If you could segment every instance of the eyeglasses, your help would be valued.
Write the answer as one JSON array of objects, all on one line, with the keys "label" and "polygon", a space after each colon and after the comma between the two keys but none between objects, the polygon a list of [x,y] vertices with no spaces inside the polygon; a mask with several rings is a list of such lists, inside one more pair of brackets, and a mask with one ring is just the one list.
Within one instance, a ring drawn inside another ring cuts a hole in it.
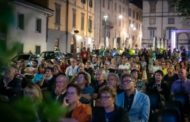
[{"label": "eyeglasses", "polygon": [[77,93],[73,92],[68,92],[65,94],[69,95],[73,95]]},{"label": "eyeglasses", "polygon": [[111,98],[111,96],[101,96],[101,99],[107,99]]},{"label": "eyeglasses", "polygon": [[132,82],[131,78],[129,81],[129,79],[125,79],[121,81],[123,82],[121,83],[128,83]]}]

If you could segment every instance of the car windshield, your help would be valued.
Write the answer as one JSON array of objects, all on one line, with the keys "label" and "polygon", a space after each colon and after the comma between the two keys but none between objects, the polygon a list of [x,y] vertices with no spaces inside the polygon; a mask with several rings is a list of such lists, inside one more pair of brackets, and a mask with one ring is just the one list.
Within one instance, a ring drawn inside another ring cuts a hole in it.
[{"label": "car windshield", "polygon": [[55,53],[53,52],[44,52],[46,53],[42,53],[42,57],[45,58],[54,58],[55,57]]},{"label": "car windshield", "polygon": [[17,60],[22,60],[20,59],[28,60],[30,57],[30,55],[19,55],[17,58]]}]

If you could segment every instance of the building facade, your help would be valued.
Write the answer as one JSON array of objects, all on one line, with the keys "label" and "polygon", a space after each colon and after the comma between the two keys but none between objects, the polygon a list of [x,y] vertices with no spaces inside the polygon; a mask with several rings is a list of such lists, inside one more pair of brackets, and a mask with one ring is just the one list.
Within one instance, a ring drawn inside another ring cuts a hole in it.
[{"label": "building facade", "polygon": [[[141,17],[142,13],[142,9],[138,8],[137,7],[137,6],[131,3],[130,4],[128,0],[95,0],[95,27],[95,47],[98,48],[117,48],[134,47],[133,44],[135,40],[135,44],[141,40],[135,39],[136,35],[142,29],[135,27],[138,26],[142,26],[138,24],[141,22],[139,18]],[[132,27],[133,28],[135,32],[132,32],[130,27]],[[134,13],[134,17],[133,19],[133,15]],[[135,17],[138,16],[137,18]]]},{"label": "building facade", "polygon": [[10,27],[8,33],[6,34],[6,38],[8,45],[10,45],[14,42],[16,42],[16,41],[21,43],[23,48],[22,50],[24,53],[28,53],[30,51],[34,53],[38,54],[42,51],[45,51],[47,47],[46,48],[47,36],[47,20],[49,15],[50,17],[53,13],[53,11],[49,9],[33,4],[27,2],[23,2],[15,1],[14,3],[13,1],[14,11],[14,22]]},{"label": "building facade", "polygon": [[94,42],[94,0],[49,0],[48,7],[53,10],[54,10],[54,16],[50,17],[48,23],[48,37],[47,46],[48,44],[47,50],[54,50],[55,48],[60,50],[63,52],[78,52],[84,47],[89,48],[92,50]]},{"label": "building facade", "polygon": [[177,48],[181,49],[180,48],[184,47],[187,49],[189,48],[190,40],[189,42],[190,36],[189,32],[190,26],[190,24],[189,19],[180,15],[176,10],[174,6],[172,6],[170,1],[166,0],[143,0],[143,38],[142,43],[143,47],[163,48],[169,48],[167,47]]},{"label": "building facade", "polygon": [[129,36],[128,40],[129,46],[127,47],[132,48],[141,48],[142,40],[142,8],[140,8],[135,5],[131,3],[129,5],[128,16],[129,14],[129,25],[128,30]]}]

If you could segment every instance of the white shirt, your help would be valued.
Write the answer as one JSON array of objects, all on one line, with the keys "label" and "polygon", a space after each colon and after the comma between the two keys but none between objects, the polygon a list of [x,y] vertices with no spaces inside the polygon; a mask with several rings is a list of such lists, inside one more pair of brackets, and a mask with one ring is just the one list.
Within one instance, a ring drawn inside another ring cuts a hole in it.
[{"label": "white shirt", "polygon": [[78,70],[79,67],[78,66],[74,66],[74,67],[70,65],[71,66],[67,67],[65,72],[66,76],[72,76],[78,73],[79,69]]}]

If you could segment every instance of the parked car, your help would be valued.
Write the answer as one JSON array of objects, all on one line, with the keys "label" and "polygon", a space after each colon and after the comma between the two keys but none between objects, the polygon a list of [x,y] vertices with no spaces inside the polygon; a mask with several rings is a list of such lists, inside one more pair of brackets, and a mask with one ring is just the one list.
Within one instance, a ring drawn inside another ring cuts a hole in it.
[{"label": "parked car", "polygon": [[18,54],[20,55],[15,55],[17,56],[13,57],[11,61],[13,62],[11,63],[17,63],[19,61],[23,60],[25,64],[25,66],[33,66],[33,61],[36,60],[37,62],[37,56],[32,54]]},{"label": "parked car", "polygon": [[41,53],[39,57],[39,60],[45,59],[43,60],[49,60],[53,59],[59,61],[65,57],[63,53],[59,51],[45,51]]}]

